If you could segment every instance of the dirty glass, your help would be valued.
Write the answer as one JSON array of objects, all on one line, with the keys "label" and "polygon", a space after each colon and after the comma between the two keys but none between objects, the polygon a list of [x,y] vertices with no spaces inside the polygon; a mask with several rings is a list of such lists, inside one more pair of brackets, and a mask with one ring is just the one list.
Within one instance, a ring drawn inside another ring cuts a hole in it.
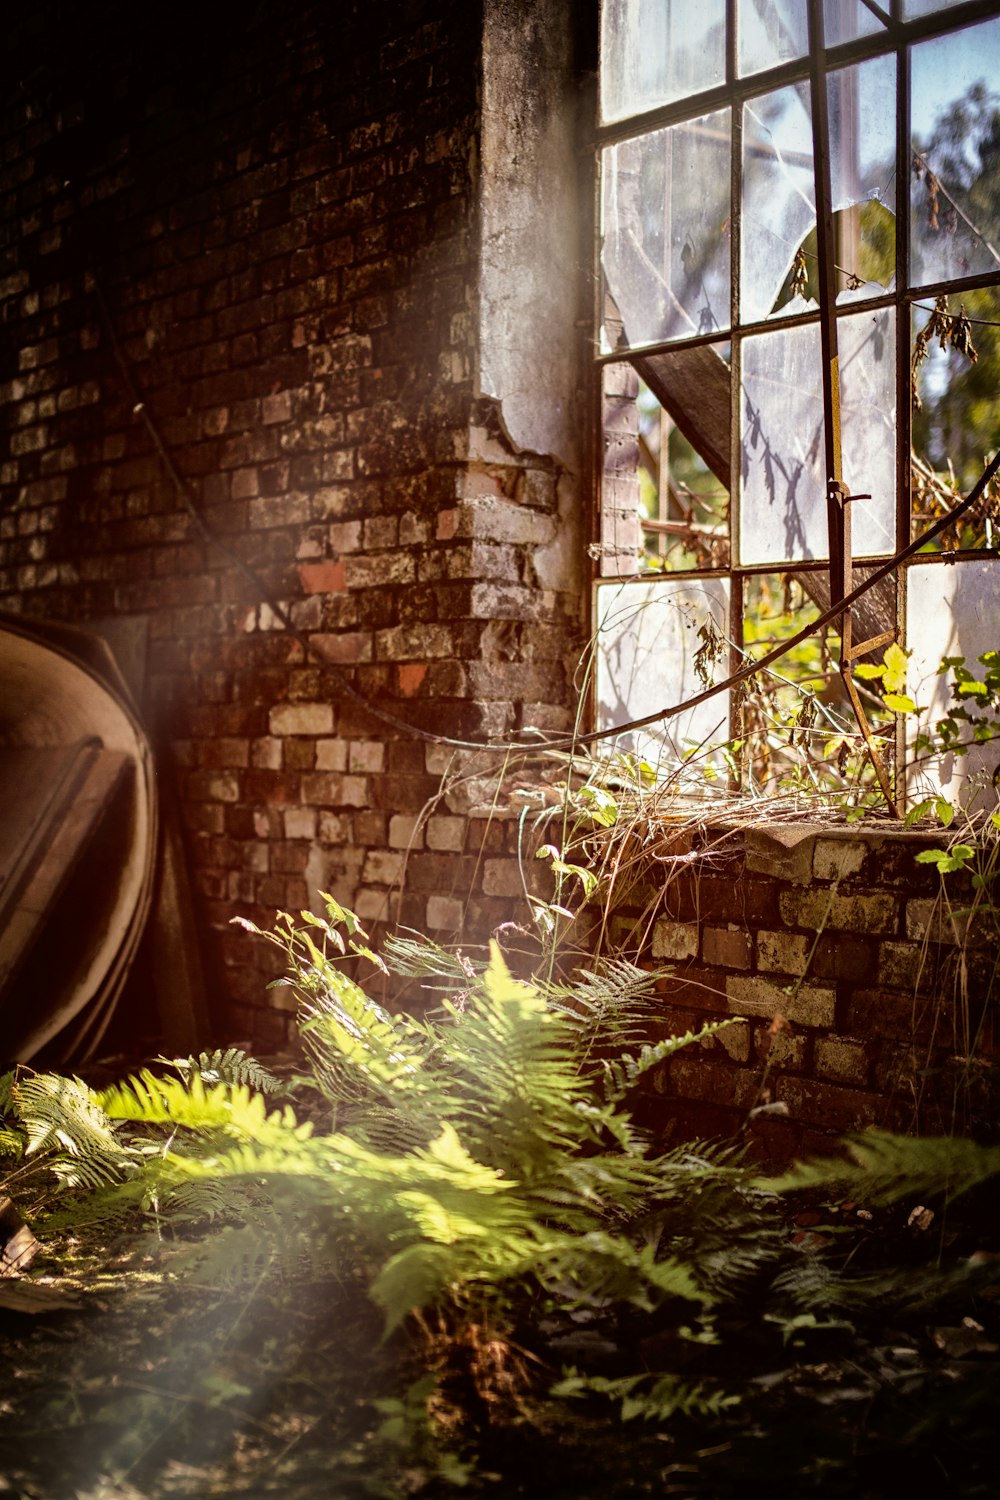
[{"label": "dirty glass", "polygon": [[807,325],[749,337],[743,343],[741,419],[741,454],[740,561],[745,564],[791,561],[826,556],[827,550],[820,332],[818,324]]},{"label": "dirty glass", "polygon": [[[920,298],[911,309],[911,398],[912,402],[911,507],[914,534],[925,529],[970,490],[982,471],[984,460],[1000,443],[997,391],[1000,387],[1000,290],[993,288],[966,288],[959,295]],[[992,489],[958,526],[949,528],[934,545],[941,550],[1000,545],[1000,506]]]},{"label": "dirty glass", "polygon": [[643,535],[640,525],[641,505],[640,423],[638,402],[640,383],[638,375],[631,365],[614,363],[606,366],[602,373],[603,441],[603,468],[601,490],[601,539],[591,550],[603,577],[629,576],[640,569],[643,550]]},{"label": "dirty glass", "polygon": [[725,0],[604,0],[601,23],[601,107],[604,120],[613,121],[663,105],[722,83],[725,78]]},{"label": "dirty glass", "polygon": [[855,555],[891,554],[895,549],[896,421],[896,373],[895,314],[891,308],[843,315],[838,319],[838,341],[841,384],[841,438],[843,479],[850,494],[867,494],[872,498],[851,503],[852,546]]},{"label": "dirty glass", "polygon": [[[804,297],[796,279],[797,257],[815,221],[812,132],[808,85],[803,82],[754,99],[743,107],[743,206],[741,240],[740,314],[744,322],[757,321],[780,311],[786,314],[808,310],[808,295]],[[807,275],[810,263],[803,258],[800,266]]]},{"label": "dirty glass", "polygon": [[1000,270],[1000,159],[995,122],[1000,100],[995,84],[1000,73],[1000,22],[999,18],[912,47],[911,140],[911,284],[918,285]]},{"label": "dirty glass", "polygon": [[[863,36],[872,35],[885,30],[884,23],[860,0],[824,0],[824,37],[828,48]],[[885,0],[881,8],[887,12],[892,0]]]},{"label": "dirty glass", "polygon": [[834,253],[837,269],[838,300],[854,301],[882,293],[893,285],[895,268],[896,64],[891,54],[830,73],[827,84],[832,202],[834,213]]},{"label": "dirty glass", "polygon": [[808,55],[808,0],[744,0],[739,7],[738,42],[739,69],[742,77]]},{"label": "dirty glass", "polygon": [[[951,700],[950,675],[938,673],[943,657],[964,657],[967,668],[977,677],[981,674],[978,656],[997,647],[997,623],[1000,618],[1000,569],[994,560],[966,560],[951,564],[917,564],[908,569],[907,606],[907,643],[911,653],[907,671],[907,690],[923,712],[908,725],[910,745],[908,791],[912,798],[940,791],[953,802],[974,777],[984,783],[971,807],[992,811],[996,808],[996,791],[989,779],[1000,762],[1000,741],[974,746],[961,759],[952,753],[930,757],[914,748],[916,734],[946,716]],[[973,738],[971,725],[967,738]]]},{"label": "dirty glass", "polygon": [[[903,20],[909,20],[919,17],[935,14],[952,6],[963,3],[963,0],[903,0]],[[886,0],[882,0],[884,8],[888,8]]]},{"label": "dirty glass", "polygon": [[[729,581],[721,578],[603,584],[598,588],[597,726],[608,727],[682,702],[729,673],[728,633]],[[629,733],[616,742],[616,749],[634,752],[664,771],[668,765],[730,738],[727,694],[722,694],[660,725]]]},{"label": "dirty glass", "polygon": [[730,113],[728,109],[610,146],[602,153],[602,259],[609,301],[605,315],[603,339],[605,350],[710,332],[728,326],[730,303],[729,169],[730,155]]}]

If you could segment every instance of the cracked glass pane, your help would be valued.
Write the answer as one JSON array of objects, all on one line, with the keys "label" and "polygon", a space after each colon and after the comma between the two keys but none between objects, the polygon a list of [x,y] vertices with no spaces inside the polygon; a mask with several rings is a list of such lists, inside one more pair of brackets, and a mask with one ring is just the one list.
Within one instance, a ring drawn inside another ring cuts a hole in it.
[{"label": "cracked glass pane", "polygon": [[739,9],[739,67],[742,77],[806,55],[808,51],[808,0],[744,0]]},{"label": "cracked glass pane", "polygon": [[601,108],[604,121],[615,121],[688,96],[722,83],[725,78],[725,0],[604,0],[601,17]]},{"label": "cracked glass pane", "polygon": [[[974,678],[982,679],[984,668],[978,660],[981,654],[997,649],[997,623],[1000,618],[1000,570],[994,560],[965,560],[949,564],[916,564],[909,569],[907,592],[907,641],[911,651],[907,672],[907,689],[921,711],[908,725],[909,752],[908,793],[912,799],[940,793],[953,802],[967,800],[972,809],[995,810],[997,794],[991,778],[1000,761],[1000,741],[975,744],[975,724],[958,720],[959,738],[973,743],[965,755],[918,752],[913,744],[917,734],[945,719],[955,702],[951,693],[952,673],[939,673],[943,657],[961,657]],[[967,712],[978,719],[974,696],[960,700]]]},{"label": "cracked glass pane", "polygon": [[741,563],[784,562],[827,556],[820,331],[817,323],[747,337],[742,347],[740,554]]},{"label": "cracked glass pane", "polygon": [[[712,578],[686,581],[636,582],[598,587],[597,696],[597,727],[605,728],[682,702],[729,673],[728,622],[729,580]],[[692,779],[703,779],[709,748],[730,739],[728,694],[723,693],[663,724],[623,735],[614,748],[637,754],[664,774],[687,761]]]},{"label": "cracked glass pane", "polygon": [[919,44],[911,48],[911,285],[918,285],[1000,270],[1000,140],[996,126],[1000,97],[993,86],[1000,68],[1000,18]]},{"label": "cracked glass pane", "polygon": [[[741,435],[742,498],[740,512],[740,556],[742,563],[789,562],[828,557],[820,331],[817,323],[748,337],[743,344]],[[887,309],[842,315],[838,322],[843,477],[850,493],[872,496],[852,503],[853,552],[858,556],[891,553],[895,545],[895,348],[893,311]]]},{"label": "cracked glass pane", "polygon": [[602,153],[602,263],[606,280],[606,301],[601,340],[606,351],[690,336],[728,327],[730,314],[730,247],[729,232],[730,114],[729,109],[611,146]]},{"label": "cracked glass pane", "polygon": [[832,204],[834,211],[834,256],[837,268],[838,302],[852,302],[883,293],[895,283],[896,62],[890,55],[831,72],[827,82],[829,123]]},{"label": "cracked glass pane", "polygon": [[744,105],[743,126],[744,203],[741,236],[740,314],[743,322],[759,321],[779,311],[786,315],[805,311],[815,302],[801,276],[808,277],[809,263],[801,253],[804,240],[815,224],[812,128],[808,85],[803,82],[754,99]]}]

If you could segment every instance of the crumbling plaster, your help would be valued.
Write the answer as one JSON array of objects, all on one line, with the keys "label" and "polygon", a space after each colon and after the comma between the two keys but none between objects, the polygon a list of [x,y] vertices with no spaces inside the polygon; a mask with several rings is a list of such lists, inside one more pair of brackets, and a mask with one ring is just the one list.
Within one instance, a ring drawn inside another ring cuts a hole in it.
[{"label": "crumbling plaster", "polygon": [[582,206],[578,183],[577,122],[579,86],[574,60],[571,0],[539,0],[528,7],[517,0],[485,0],[482,68],[478,394],[497,400],[505,431],[515,448],[552,456],[571,472],[580,472],[583,422],[578,380]]}]

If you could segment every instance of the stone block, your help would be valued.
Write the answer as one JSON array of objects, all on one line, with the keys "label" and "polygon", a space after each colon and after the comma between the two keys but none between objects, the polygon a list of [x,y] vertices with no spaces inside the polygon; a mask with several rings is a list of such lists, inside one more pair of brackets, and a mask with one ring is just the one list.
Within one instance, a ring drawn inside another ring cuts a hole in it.
[{"label": "stone block", "polygon": [[836,993],[834,989],[808,984],[781,987],[758,976],[730,976],[726,981],[726,994],[731,1011],[742,1014],[773,1017],[779,1014],[798,1024],[815,1027],[833,1027],[835,1018]]},{"label": "stone block", "polygon": [[818,837],[815,842],[812,871],[814,879],[829,881],[839,881],[862,873],[868,846],[863,840],[826,838]]},{"label": "stone block", "polygon": [[654,958],[677,960],[697,956],[699,935],[696,924],[675,922],[659,918],[655,923],[652,935],[651,950]]},{"label": "stone block", "polygon": [[779,1100],[786,1103],[793,1118],[840,1132],[858,1131],[881,1121],[884,1107],[876,1094],[824,1081],[806,1079],[785,1075],[776,1080],[776,1093]]},{"label": "stone block", "polygon": [[425,836],[427,846],[433,850],[462,853],[465,845],[466,820],[460,817],[439,814],[431,816],[426,825]]},{"label": "stone block", "polygon": [[974,916],[970,918],[969,911],[948,906],[943,897],[938,899],[920,899],[907,901],[905,914],[906,934],[908,938],[922,941],[926,939],[935,944],[974,947],[983,947],[995,941],[988,929],[989,924],[981,921],[977,923]]},{"label": "stone block", "polygon": [[426,919],[428,928],[441,932],[459,932],[463,926],[464,906],[460,899],[441,895],[431,895],[427,902]]},{"label": "stone block", "polygon": [[813,857],[815,840],[821,826],[796,823],[785,825],[775,823],[763,828],[749,828],[745,836],[745,854],[747,871],[798,884],[806,884],[813,876]]},{"label": "stone block", "polygon": [[892,935],[896,932],[897,902],[891,894],[880,892],[848,895],[822,889],[814,889],[806,891],[783,891],[778,900],[783,920],[793,927],[804,927],[813,931],[822,930],[850,931],[878,935]]},{"label": "stone block", "polygon": [[316,702],[312,703],[293,703],[279,704],[270,710],[269,725],[271,734],[276,736],[295,735],[330,735],[333,728],[333,709],[330,704]]},{"label": "stone block", "polygon": [[796,977],[803,976],[813,942],[812,938],[797,933],[761,931],[757,936],[757,962],[759,970],[786,974]]},{"label": "stone block", "polygon": [[388,840],[390,848],[403,850],[423,847],[424,840],[421,822],[418,816],[400,814],[389,817]]},{"label": "stone block", "polygon": [[725,927],[704,927],[702,934],[702,956],[705,963],[727,968],[745,970],[750,968],[751,958],[749,936],[745,929],[732,925]]},{"label": "stone block", "polygon": [[869,1064],[865,1046],[861,1042],[837,1037],[818,1038],[815,1045],[815,1064],[817,1073],[821,1076],[862,1087],[868,1082]]}]

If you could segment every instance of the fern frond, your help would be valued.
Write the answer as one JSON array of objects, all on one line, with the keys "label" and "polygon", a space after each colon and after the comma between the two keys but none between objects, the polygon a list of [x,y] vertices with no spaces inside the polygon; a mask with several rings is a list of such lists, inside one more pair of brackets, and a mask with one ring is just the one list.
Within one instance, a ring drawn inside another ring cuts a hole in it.
[{"label": "fern frond", "polygon": [[425,1053],[420,1026],[401,1017],[395,1020],[367,996],[360,986],[339,970],[330,970],[323,990],[304,1000],[300,1016],[300,1033],[322,1089],[330,1098],[343,1102],[359,1101],[372,1094],[385,1097],[407,1088],[420,1072]]},{"label": "fern frond", "polygon": [[101,1184],[116,1181],[135,1165],[134,1154],[118,1136],[97,1095],[78,1078],[66,1078],[51,1074],[35,1074],[16,1080],[11,1091],[14,1110],[24,1129],[26,1138],[25,1156],[47,1157],[46,1164],[64,1185],[94,1188]]},{"label": "fern frond", "polygon": [[434,978],[449,981],[448,988],[464,989],[469,985],[470,969],[475,973],[481,973],[487,966],[480,960],[471,960],[461,957],[419,933],[404,929],[406,936],[396,933],[386,936],[382,951],[390,971],[404,977],[421,978]]},{"label": "fern frond", "polygon": [[868,1203],[891,1204],[908,1197],[919,1199],[939,1195],[949,1202],[1000,1174],[1000,1146],[986,1146],[962,1137],[907,1137],[873,1131],[845,1142],[850,1160],[835,1158],[799,1162],[779,1178],[760,1179],[756,1185],[764,1191],[783,1194],[808,1189],[832,1189]]},{"label": "fern frond", "polygon": [[156,1062],[177,1069],[185,1080],[196,1072],[206,1084],[222,1083],[248,1086],[263,1093],[279,1092],[284,1086],[282,1081],[240,1048],[232,1047],[180,1058],[157,1057]]},{"label": "fern frond", "polygon": [[707,1023],[697,1031],[690,1031],[680,1036],[673,1036],[652,1044],[644,1044],[638,1054],[624,1054],[615,1059],[602,1059],[601,1064],[607,1078],[606,1097],[610,1103],[619,1102],[651,1069],[693,1043],[702,1041],[735,1024],[739,1018],[727,1018],[719,1022]]},{"label": "fern frond", "polygon": [[564,1399],[595,1395],[621,1402],[620,1414],[623,1422],[637,1418],[662,1424],[678,1415],[695,1416],[717,1416],[740,1401],[740,1396],[725,1393],[702,1382],[689,1384],[676,1375],[645,1373],[622,1377],[607,1377],[596,1375],[582,1375],[570,1368],[551,1390],[550,1395]]}]

